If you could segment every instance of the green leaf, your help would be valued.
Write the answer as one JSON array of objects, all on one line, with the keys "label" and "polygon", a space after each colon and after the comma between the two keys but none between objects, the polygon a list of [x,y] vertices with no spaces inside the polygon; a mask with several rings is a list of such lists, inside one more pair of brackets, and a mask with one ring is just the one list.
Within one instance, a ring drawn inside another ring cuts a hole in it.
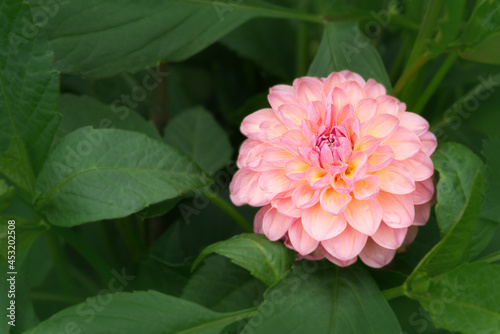
[{"label": "green leaf", "polygon": [[[446,234],[462,212],[466,202],[471,194],[472,186],[477,173],[484,174],[484,165],[480,158],[465,146],[454,143],[444,143],[432,157],[435,167],[439,172],[439,182],[437,186],[437,203],[435,209],[437,218],[442,234]],[[489,240],[488,236],[492,235],[495,225],[485,219],[478,222],[476,230],[472,241],[473,251],[472,256],[476,255],[486,246]]]},{"label": "green leaf", "polygon": [[472,239],[480,213],[482,197],[483,182],[481,173],[477,170],[470,192],[467,196],[466,202],[459,216],[442,240],[423,258],[405,283],[405,289],[411,293],[420,293],[428,289],[429,279],[452,270],[467,260],[470,246]]},{"label": "green leaf", "polygon": [[195,189],[209,185],[211,181],[191,160],[170,147],[139,133],[115,129],[95,129],[84,127],[70,134],[58,142],[50,154],[36,182],[37,207],[51,223],[61,226],[72,226],[88,222],[127,216],[152,204],[179,196]]},{"label": "green leaf", "polygon": [[266,288],[264,284],[253,277],[244,269],[233,264],[227,258],[220,256],[213,256],[208,258],[192,276],[183,290],[181,298],[191,301],[218,312],[228,312],[258,306],[262,300],[262,296]]},{"label": "green leaf", "polygon": [[[11,145],[11,137],[19,137],[24,142],[29,160],[33,165],[35,172],[39,171],[49,149],[60,118],[57,112],[59,85],[59,76],[52,68],[52,53],[48,51],[46,38],[32,22],[30,8],[20,0],[10,1],[0,0],[0,7],[0,151],[5,152]],[[22,174],[22,170],[17,173]]]},{"label": "green leaf", "polygon": [[358,21],[340,21],[330,23],[325,26],[323,37],[318,51],[308,71],[308,75],[322,77],[328,76],[331,72],[336,71],[348,70],[358,73],[366,80],[372,78],[384,85],[387,91],[391,91],[391,85],[390,81],[379,54],[375,48],[371,43],[363,34],[358,26]]},{"label": "green leaf", "polygon": [[296,333],[372,333],[397,334],[401,333],[401,329],[394,314],[380,292],[377,286],[363,267],[356,265],[345,268],[340,268],[324,262],[316,262],[302,261],[296,264],[292,273],[266,292],[264,301],[258,309],[256,316],[250,320],[242,332],[283,334]]},{"label": "green leaf", "polygon": [[460,40],[462,50],[458,53],[462,58],[473,61],[495,64],[500,64],[500,60],[498,56],[500,49],[500,2],[493,0],[478,0],[470,19]]},{"label": "green leaf", "polygon": [[429,313],[436,327],[467,334],[490,333],[497,333],[500,326],[500,289],[498,285],[500,278],[500,266],[486,263],[475,263],[471,264],[464,264],[452,271],[431,281],[428,292],[420,295],[413,295]]},{"label": "green leaf", "polygon": [[281,280],[289,271],[292,264],[295,258],[295,254],[281,243],[269,241],[264,235],[256,234],[240,234],[230,239],[213,244],[204,249],[195,261],[192,268],[194,268],[209,254],[214,252],[229,258],[236,264],[250,271],[252,275],[267,285],[270,286]]},{"label": "green leaf", "polygon": [[438,33],[433,44],[430,45],[431,52],[430,57],[437,56],[443,52],[450,43],[456,39],[460,29],[465,10],[466,0],[444,0],[443,5],[443,13],[438,21]]},{"label": "green leaf", "polygon": [[212,174],[227,164],[232,155],[232,148],[226,133],[220,126],[209,112],[202,107],[196,107],[183,112],[172,120],[165,129],[164,133],[165,141],[170,145],[180,150],[190,157],[207,173]]},{"label": "green leaf", "polygon": [[0,180],[0,212],[4,210],[12,204],[13,199],[15,195],[15,189],[13,186],[9,186],[5,181],[6,180]]},{"label": "green leaf", "polygon": [[63,94],[60,99],[60,111],[63,116],[56,134],[56,140],[59,140],[66,135],[84,126],[91,126],[97,129],[105,129],[114,128],[139,132],[143,133],[154,139],[162,140],[158,132],[152,123],[147,121],[135,111],[123,106],[108,106],[93,98],[86,96],[77,96],[69,94]]},{"label": "green leaf", "polygon": [[5,154],[0,153],[0,172],[26,193],[30,196],[32,196],[35,182],[35,177],[23,142],[19,136],[12,137],[11,142],[8,148],[5,152]]},{"label": "green leaf", "polygon": [[[196,333],[213,334],[220,333],[225,326],[242,318],[253,315],[254,310],[246,310],[230,313],[216,313],[194,303],[152,291],[145,292],[125,293],[124,292],[91,298],[81,304],[67,308],[56,314],[25,334],[45,334],[64,332],[70,327],[72,331],[80,329],[82,333],[105,334],[113,332],[126,334],[147,333],[151,334],[184,333]],[[99,311],[97,312],[93,305],[97,305]]]},{"label": "green leaf", "polygon": [[[55,67],[62,72],[79,73],[91,77],[104,77],[127,71],[135,71],[155,65],[159,60],[171,62],[183,60],[200,51],[251,18],[258,17],[297,18],[320,22],[320,18],[256,0],[247,0],[243,3],[208,0],[175,0],[148,2],[150,1],[123,0],[112,2],[104,2],[97,0],[73,0],[59,6],[59,13],[48,21],[46,28],[51,48],[55,54]],[[123,43],[123,36],[127,36],[126,43]]]}]

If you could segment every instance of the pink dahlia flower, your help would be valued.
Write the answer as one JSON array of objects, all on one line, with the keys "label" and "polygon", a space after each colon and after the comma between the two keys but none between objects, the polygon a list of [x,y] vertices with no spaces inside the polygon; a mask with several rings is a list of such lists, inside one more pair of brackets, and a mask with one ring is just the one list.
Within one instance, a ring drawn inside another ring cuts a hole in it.
[{"label": "pink dahlia flower", "polygon": [[305,77],[294,80],[293,86],[278,85],[271,88],[268,97],[271,108],[262,109],[247,116],[242,122],[241,131],[248,138],[242,143],[237,163],[239,168],[230,185],[231,199],[237,205],[247,204],[261,208],[255,217],[254,228],[256,233],[263,233],[272,241],[283,239],[286,246],[298,252],[301,257],[312,259],[326,258],[337,265],[346,266],[356,262],[358,255],[363,262],[372,267],[382,267],[389,263],[406,238],[407,242],[415,235],[414,226],[423,225],[428,219],[434,190],[433,179],[433,164],[430,157],[437,145],[436,138],[429,130],[429,123],[417,114],[405,111],[406,105],[395,98],[387,95],[384,87],[372,79],[366,81],[359,75],[346,70],[325,78]]}]

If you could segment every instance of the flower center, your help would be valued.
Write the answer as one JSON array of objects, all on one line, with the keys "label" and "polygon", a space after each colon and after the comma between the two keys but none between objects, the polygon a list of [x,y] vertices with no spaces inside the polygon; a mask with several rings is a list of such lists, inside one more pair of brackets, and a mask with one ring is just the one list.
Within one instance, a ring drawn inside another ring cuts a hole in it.
[{"label": "flower center", "polygon": [[346,162],[352,153],[351,143],[343,127],[334,126],[330,129],[326,128],[321,129],[316,137],[314,144],[314,150],[320,154],[322,164],[329,164],[326,162],[335,163],[341,161]]}]

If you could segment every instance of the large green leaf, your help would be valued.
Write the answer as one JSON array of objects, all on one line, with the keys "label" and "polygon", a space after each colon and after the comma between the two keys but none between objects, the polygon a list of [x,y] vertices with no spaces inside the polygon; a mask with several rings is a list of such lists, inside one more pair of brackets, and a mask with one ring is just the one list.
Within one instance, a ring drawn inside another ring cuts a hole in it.
[{"label": "large green leaf", "polygon": [[282,243],[269,241],[264,235],[256,234],[240,234],[230,239],[213,244],[204,249],[194,263],[193,268],[197,266],[207,255],[214,252],[229,258],[236,264],[250,271],[252,275],[267,285],[271,286],[280,280],[289,272],[295,257],[295,253],[286,248]]},{"label": "large green leaf", "polygon": [[401,333],[401,329],[394,314],[380,292],[377,286],[365,270],[359,265],[342,268],[321,262],[300,261],[294,268],[294,272],[266,292],[264,301],[259,308],[254,318],[250,319],[243,332],[268,334],[313,333],[372,333],[397,334]]},{"label": "large green leaf", "polygon": [[20,0],[10,1],[0,0],[0,152],[6,151],[11,143],[11,138],[15,136],[21,138],[24,143],[30,160],[34,167],[35,172],[39,170],[49,149],[60,118],[57,112],[59,83],[59,75],[52,68],[52,53],[48,51],[46,38],[32,22],[29,7]]},{"label": "large green leaf", "polygon": [[[245,0],[244,3],[207,0],[170,0],[166,1],[124,0],[103,2],[99,0],[72,0],[60,6],[58,14],[50,19],[46,27],[51,47],[55,54],[55,67],[63,72],[80,73],[92,77],[104,77],[126,71],[135,71],[154,65],[160,60],[171,61],[179,61],[185,59],[203,49],[249,19],[260,16],[290,18],[305,18],[320,22],[319,18],[301,14],[289,9],[280,7],[258,0]],[[42,6],[34,10],[44,10]]]},{"label": "large green leaf", "polygon": [[465,30],[460,39],[462,49],[459,53],[460,56],[469,60],[487,63],[500,64],[500,59],[498,55],[500,51],[500,2],[493,0],[478,0]]},{"label": "large green leaf", "polygon": [[348,70],[358,73],[366,80],[372,78],[384,85],[388,92],[392,89],[390,81],[379,54],[375,48],[371,43],[363,34],[358,26],[358,21],[340,21],[338,22],[332,22],[326,25],[319,49],[308,71],[308,75],[323,77],[327,76],[334,71]]},{"label": "large green leaf", "polygon": [[72,226],[87,222],[122,217],[138,211],[152,204],[181,195],[192,190],[209,185],[211,181],[191,160],[167,145],[139,133],[115,129],[96,129],[85,127],[70,134],[58,142],[49,155],[36,183],[37,208],[44,214],[51,223],[61,226]]},{"label": "large green leaf", "polygon": [[191,301],[218,312],[228,312],[258,306],[262,300],[262,296],[266,288],[264,284],[253,277],[246,270],[231,263],[229,259],[221,256],[214,256],[206,259],[199,269],[195,271],[183,290],[181,298]]},{"label": "large green leaf", "polygon": [[11,205],[14,197],[15,195],[15,189],[13,186],[9,186],[5,181],[5,180],[0,179],[0,212],[1,212]]},{"label": "large green leaf", "polygon": [[[465,146],[455,143],[448,142],[442,145],[432,157],[435,167],[439,172],[439,182],[437,186],[437,203],[435,209],[438,221],[442,234],[446,234],[450,229],[453,224],[458,218],[471,193],[472,186],[477,173],[484,175],[485,168],[481,159]],[[487,219],[482,219],[478,222],[472,243],[472,256],[477,255],[488,243],[496,226]]]},{"label": "large green leaf", "polygon": [[67,308],[56,314],[25,334],[46,334],[63,332],[70,328],[74,330],[80,329],[82,333],[103,334],[113,333],[134,334],[138,333],[159,334],[181,333],[212,334],[220,333],[225,326],[240,319],[253,315],[254,310],[246,310],[230,313],[218,313],[214,312],[194,303],[153,291],[146,292],[122,293],[103,295],[92,298],[81,304]]},{"label": "large green leaf", "polygon": [[17,136],[12,137],[10,145],[3,155],[0,151],[0,173],[12,181],[16,185],[26,194],[31,197],[33,195],[33,191],[35,180],[35,176],[24,144],[21,138]]},{"label": "large green leaf", "polygon": [[232,155],[232,148],[226,133],[216,121],[211,114],[202,107],[196,107],[183,112],[172,120],[165,129],[164,133],[165,141],[170,145],[182,151],[189,156],[205,171],[210,174],[215,172],[227,164]]},{"label": "large green leaf", "polygon": [[69,94],[63,94],[60,99],[60,111],[63,117],[56,133],[56,141],[68,134],[82,127],[87,126],[104,129],[114,128],[139,132],[143,133],[154,139],[161,140],[161,137],[152,123],[147,121],[136,112],[124,106],[115,107],[106,105],[97,100],[87,96],[77,96]]},{"label": "large green leaf", "polygon": [[422,305],[429,313],[432,318],[434,325],[452,331],[458,331],[465,334],[498,333],[500,326],[500,288],[498,284],[500,280],[500,266],[486,263],[475,263],[473,264],[464,264],[454,270],[431,281],[427,292],[412,296],[420,301]]},{"label": "large green leaf", "polygon": [[483,182],[481,173],[477,170],[470,192],[459,216],[442,240],[425,256],[412,273],[405,283],[405,289],[411,293],[420,293],[427,289],[430,279],[444,273],[452,270],[467,260],[471,243],[480,214],[482,198]]}]

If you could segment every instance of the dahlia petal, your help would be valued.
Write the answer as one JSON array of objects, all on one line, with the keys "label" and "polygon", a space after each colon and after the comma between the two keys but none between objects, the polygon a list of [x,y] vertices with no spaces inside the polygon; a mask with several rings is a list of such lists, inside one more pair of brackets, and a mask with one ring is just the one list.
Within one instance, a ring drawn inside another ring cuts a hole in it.
[{"label": "dahlia petal", "polygon": [[363,152],[354,152],[351,156],[349,161],[349,165],[347,169],[342,176],[345,182],[346,181],[348,184],[350,179],[353,182],[357,182],[363,178],[366,172],[367,168],[367,155]]},{"label": "dahlia petal", "polygon": [[319,241],[332,238],[340,234],[346,227],[347,223],[343,215],[334,215],[323,210],[319,204],[316,205],[305,210],[302,219],[302,224],[304,228],[311,237]]},{"label": "dahlia petal", "polygon": [[293,191],[292,196],[292,200],[296,207],[300,209],[305,209],[310,207],[314,205],[318,202],[320,195],[320,191],[312,189],[309,185],[305,184],[298,187]]},{"label": "dahlia petal", "polygon": [[353,104],[347,104],[340,108],[339,111],[336,113],[335,118],[335,124],[340,125],[346,121],[346,120],[354,115],[354,109],[352,105]]},{"label": "dahlia petal", "polygon": [[296,218],[300,218],[303,214],[303,210],[297,208],[293,202],[291,197],[283,197],[285,198],[281,198],[273,200],[271,204],[274,207],[282,214],[288,216]]},{"label": "dahlia petal", "polygon": [[397,116],[399,112],[399,101],[395,98],[391,96],[387,95],[383,95],[376,98],[378,105],[378,113],[381,114],[389,114],[395,116]]},{"label": "dahlia petal", "polygon": [[410,195],[397,195],[381,191],[377,197],[377,200],[383,212],[382,217],[383,221],[390,227],[395,228],[402,228],[410,226],[413,222],[415,217],[415,211],[414,207],[413,202]]},{"label": "dahlia petal", "polygon": [[285,166],[293,157],[293,155],[288,151],[282,148],[274,146],[273,146],[266,148],[262,155],[262,159],[268,163],[269,163],[278,167],[285,167]]},{"label": "dahlia petal", "polygon": [[382,169],[391,164],[394,160],[394,154],[390,146],[386,145],[380,145],[368,158],[368,162],[367,171],[376,171]]},{"label": "dahlia petal", "polygon": [[360,232],[369,236],[374,234],[378,228],[381,222],[382,218],[382,209],[377,200],[373,199],[363,200],[357,200],[356,198],[352,198],[351,202],[349,204],[345,209],[344,214],[349,224],[355,229]]},{"label": "dahlia petal", "polygon": [[284,133],[288,131],[288,129],[282,122],[275,120],[271,120],[273,121],[265,121],[261,123],[259,127],[261,131],[261,138],[263,141],[274,142],[272,143],[279,142],[280,138]]},{"label": "dahlia petal", "polygon": [[281,105],[291,103],[299,104],[298,100],[297,100],[293,94],[294,93],[276,92],[271,92],[267,97],[270,104],[273,110],[278,110]]},{"label": "dahlia petal", "polygon": [[368,97],[376,99],[378,96],[385,95],[386,91],[385,87],[381,84],[377,83],[375,80],[370,78],[371,79],[368,79],[364,87],[365,92]]},{"label": "dahlia petal", "polygon": [[362,250],[365,245],[368,238],[366,235],[347,225],[343,232],[337,236],[320,242],[325,251],[334,257],[342,261],[346,261],[351,260],[357,256]]},{"label": "dahlia petal", "polygon": [[303,256],[301,255],[298,256],[297,259],[304,259],[316,261],[325,258],[323,251],[320,245],[314,250],[314,251],[308,254]]},{"label": "dahlia petal", "polygon": [[403,242],[403,245],[408,245],[412,243],[415,239],[418,233],[418,228],[419,227],[411,225],[413,226],[409,226],[408,229],[407,233]]},{"label": "dahlia petal", "polygon": [[323,252],[323,257],[327,259],[331,262],[341,267],[346,267],[356,262],[357,260],[357,256],[356,256],[351,259],[343,261],[333,256],[327,251],[326,251],[322,245],[321,244],[322,254]]},{"label": "dahlia petal", "polygon": [[356,73],[352,72],[348,70],[344,70],[339,73],[342,75],[348,80],[357,82],[363,88],[366,83],[362,76]]},{"label": "dahlia petal", "polygon": [[378,138],[382,141],[392,135],[396,130],[398,126],[399,122],[398,118],[392,115],[388,114],[380,114],[375,116],[367,126],[365,134]]},{"label": "dahlia petal", "polygon": [[338,87],[335,87],[330,93],[327,99],[327,105],[331,104],[337,109],[335,110],[340,110],[342,107],[348,103],[348,100],[346,95],[342,89]]},{"label": "dahlia petal", "polygon": [[302,129],[302,120],[306,119],[307,115],[306,110],[302,106],[294,104],[282,104],[277,111],[277,113],[279,118],[288,129]]},{"label": "dahlia petal", "polygon": [[375,175],[379,177],[379,186],[381,190],[392,193],[397,194],[409,194],[415,190],[415,183],[411,174],[407,167],[399,163],[392,163],[392,164],[376,172]]},{"label": "dahlia petal", "polygon": [[272,208],[271,205],[266,205],[259,209],[259,210],[256,214],[254,220],[254,233],[263,234],[264,234],[263,227],[262,229],[264,215]]},{"label": "dahlia petal", "polygon": [[428,202],[432,199],[434,192],[434,185],[432,177],[429,177],[429,178],[423,181],[417,182],[415,183],[416,187],[415,191],[410,194],[415,205],[419,205]]},{"label": "dahlia petal", "polygon": [[422,151],[429,156],[434,152],[437,146],[437,140],[435,136],[432,132],[429,131],[420,136],[420,138],[422,145]]},{"label": "dahlia petal", "polygon": [[257,173],[248,169],[244,168],[237,171],[234,175],[229,187],[230,189],[230,198],[235,205],[240,206],[248,203],[248,188],[252,179]]},{"label": "dahlia petal", "polygon": [[318,167],[312,167],[307,170],[306,174],[306,178],[310,186],[314,188],[315,189],[321,189],[326,186],[330,184],[331,180],[331,176],[329,172],[328,171]]},{"label": "dahlia petal", "polygon": [[269,121],[279,121],[275,114],[274,114],[273,110],[268,108],[269,109],[262,109],[255,112],[245,117],[242,122],[240,129],[241,133],[249,138],[257,140],[261,138],[261,131],[260,126],[262,122]]},{"label": "dahlia petal", "polygon": [[402,161],[400,163],[407,167],[415,181],[422,181],[431,177],[434,173],[434,168],[433,163],[429,156],[420,150],[417,154],[410,158]]},{"label": "dahlia petal", "polygon": [[292,223],[297,218],[288,217],[280,214],[275,208],[270,208],[264,215],[262,224],[262,228],[265,234],[270,241],[275,241],[283,237]]},{"label": "dahlia petal", "polygon": [[246,167],[254,170],[258,170],[262,164],[262,155],[265,149],[270,147],[269,143],[265,143],[257,140],[247,139],[242,143],[237,161],[237,165],[240,169]]},{"label": "dahlia petal", "polygon": [[289,186],[290,186],[291,180],[286,177],[284,170],[280,169],[272,169],[274,170],[263,171],[261,175],[258,182],[259,187],[265,192],[273,193],[277,193],[282,192],[288,190]]},{"label": "dahlia petal", "polygon": [[426,224],[429,219],[430,215],[431,204],[430,202],[426,202],[426,203],[419,205],[415,205],[414,208],[415,213],[414,218],[413,225],[418,226],[422,226]]},{"label": "dahlia petal", "polygon": [[364,152],[367,156],[369,156],[378,148],[379,144],[379,139],[369,135],[365,135],[357,140],[354,146],[354,151]]},{"label": "dahlia petal", "polygon": [[358,82],[354,81],[346,81],[339,86],[343,90],[346,95],[348,99],[348,103],[349,103],[353,106],[357,106],[358,102],[363,99],[367,97],[366,96],[365,92],[362,87]]},{"label": "dahlia petal", "polygon": [[306,105],[314,101],[324,101],[323,94],[323,87],[322,83],[317,80],[312,79],[314,78],[301,78],[297,86],[294,81],[294,87],[296,87],[296,95],[299,101]]},{"label": "dahlia petal", "polygon": [[374,175],[367,175],[360,181],[356,183],[353,193],[356,199],[361,200],[366,200],[374,197],[378,195],[379,191],[379,180],[378,176]]},{"label": "dahlia petal", "polygon": [[404,112],[399,112],[398,117],[400,121],[400,125],[414,132],[418,136],[420,136],[427,132],[429,128],[429,123],[421,116],[412,112],[402,111]]},{"label": "dahlia petal", "polygon": [[285,175],[289,178],[295,180],[304,180],[306,175],[306,171],[311,167],[310,165],[299,158],[297,158],[290,160],[285,166]]},{"label": "dahlia petal", "polygon": [[364,123],[370,121],[377,113],[378,106],[377,101],[371,98],[366,98],[359,101],[355,109],[355,114],[358,119],[361,123]]},{"label": "dahlia petal", "polygon": [[334,72],[328,76],[325,81],[323,91],[325,95],[328,95],[335,87],[339,87],[342,83],[346,81],[346,78],[340,73]]},{"label": "dahlia petal", "polygon": [[364,249],[360,252],[359,256],[364,263],[369,266],[375,268],[380,268],[385,266],[391,262],[395,255],[396,251],[395,249],[388,249],[383,247],[379,245],[374,241],[370,238],[366,243]]},{"label": "dahlia petal", "polygon": [[327,188],[323,189],[320,196],[320,204],[323,210],[332,214],[337,215],[341,213],[349,203],[351,200],[350,194],[340,193],[335,190],[331,188],[327,187]]},{"label": "dahlia petal", "polygon": [[257,207],[262,206],[269,203],[275,193],[271,193],[271,194],[264,192],[259,185],[260,178],[262,177],[262,173],[256,173],[252,178],[248,186],[247,193],[247,201],[249,205]]},{"label": "dahlia petal", "polygon": [[417,135],[411,131],[403,127],[399,126],[393,134],[381,144],[390,146],[393,151],[395,155],[395,160],[402,160],[407,159],[413,156],[419,152],[422,147],[420,140]]},{"label": "dahlia petal", "polygon": [[302,255],[306,255],[312,252],[316,249],[320,242],[311,237],[304,229],[302,225],[301,219],[298,219],[293,222],[288,231],[288,235],[290,243],[297,252]]},{"label": "dahlia petal", "polygon": [[388,249],[395,249],[399,248],[402,244],[404,240],[408,230],[408,228],[399,228],[397,229],[390,227],[383,222],[382,222],[379,228],[375,234],[371,236],[374,241],[381,246]]}]

